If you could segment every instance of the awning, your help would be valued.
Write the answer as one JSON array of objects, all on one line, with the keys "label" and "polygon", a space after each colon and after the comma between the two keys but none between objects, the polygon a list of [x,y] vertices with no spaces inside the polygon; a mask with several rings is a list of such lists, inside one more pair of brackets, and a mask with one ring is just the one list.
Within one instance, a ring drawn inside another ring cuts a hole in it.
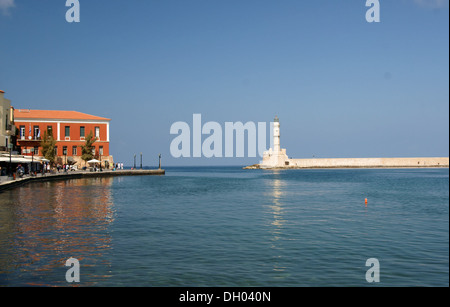
[{"label": "awning", "polygon": [[31,159],[21,158],[12,158],[12,163],[32,163],[32,160]]},{"label": "awning", "polygon": [[[0,158],[0,162],[5,162],[9,163],[11,161],[11,163],[32,163],[32,160],[30,159],[23,158],[19,157],[11,157],[11,160],[10,159],[9,157],[3,157],[5,156],[1,157]],[[33,161],[35,163],[40,163],[40,161],[36,160]]]}]

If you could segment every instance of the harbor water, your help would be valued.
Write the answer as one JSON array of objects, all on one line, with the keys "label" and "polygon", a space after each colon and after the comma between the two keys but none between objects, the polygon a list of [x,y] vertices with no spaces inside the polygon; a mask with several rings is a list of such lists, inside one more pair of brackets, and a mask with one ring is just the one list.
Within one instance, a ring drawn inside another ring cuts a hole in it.
[{"label": "harbor water", "polygon": [[[73,286],[66,281],[66,259],[76,258],[80,265],[80,286],[283,286],[287,287],[320,286],[449,286],[449,169],[331,169],[309,170],[244,170],[240,167],[166,167],[166,176],[147,176],[81,179],[30,184],[0,193],[0,286]],[[366,279],[366,261],[372,258],[379,260],[380,282],[370,284]]]}]

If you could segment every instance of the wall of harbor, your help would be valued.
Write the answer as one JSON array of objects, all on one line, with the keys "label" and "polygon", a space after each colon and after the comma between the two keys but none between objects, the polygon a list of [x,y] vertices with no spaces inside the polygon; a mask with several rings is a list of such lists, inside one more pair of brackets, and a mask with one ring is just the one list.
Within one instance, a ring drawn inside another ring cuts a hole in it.
[{"label": "wall of harbor", "polygon": [[275,168],[409,168],[444,167],[449,167],[449,157],[434,157],[432,158],[422,157],[420,158],[347,158],[325,159],[290,159],[285,162],[285,165],[274,167]]},{"label": "wall of harbor", "polygon": [[72,172],[62,172],[54,174],[47,174],[43,176],[41,173],[36,176],[30,177],[18,178],[15,180],[8,180],[0,183],[0,192],[10,189],[15,188],[22,185],[35,182],[44,182],[60,180],[66,180],[86,178],[116,177],[119,176],[137,176],[160,175],[165,175],[165,170],[161,169],[156,169],[152,170],[125,170],[113,171],[91,172],[87,171],[87,172],[78,171]]},{"label": "wall of harbor", "polygon": [[353,158],[331,159],[287,159],[282,163],[271,166],[266,164],[257,164],[245,167],[244,169],[287,169],[310,168],[433,168],[438,167],[449,168],[449,157],[438,157],[436,158]]}]

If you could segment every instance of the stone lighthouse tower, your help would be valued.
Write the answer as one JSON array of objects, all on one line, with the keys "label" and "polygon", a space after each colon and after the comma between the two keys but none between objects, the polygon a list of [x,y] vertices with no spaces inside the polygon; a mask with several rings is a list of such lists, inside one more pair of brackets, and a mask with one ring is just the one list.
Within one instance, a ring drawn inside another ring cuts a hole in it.
[{"label": "stone lighthouse tower", "polygon": [[273,141],[274,147],[273,151],[276,153],[280,152],[281,151],[280,142],[280,125],[278,117],[276,116],[274,120],[273,127]]},{"label": "stone lighthouse tower", "polygon": [[286,149],[281,149],[280,138],[280,125],[279,118],[276,116],[273,123],[273,148],[271,148],[267,151],[265,151],[263,155],[263,159],[260,165],[261,168],[283,167],[289,165],[289,160],[286,154]]}]

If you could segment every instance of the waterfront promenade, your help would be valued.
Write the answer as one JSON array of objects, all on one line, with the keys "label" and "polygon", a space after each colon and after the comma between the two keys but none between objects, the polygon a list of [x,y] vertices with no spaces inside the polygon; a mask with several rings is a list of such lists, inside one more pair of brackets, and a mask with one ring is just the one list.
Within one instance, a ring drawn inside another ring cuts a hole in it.
[{"label": "waterfront promenade", "polygon": [[151,170],[107,170],[94,172],[88,171],[74,171],[54,173],[46,173],[45,175],[39,174],[32,176],[26,175],[22,178],[17,178],[13,180],[8,179],[6,176],[0,177],[0,193],[6,190],[10,189],[26,184],[34,182],[42,182],[49,181],[64,180],[86,178],[114,177],[119,176],[138,176],[161,175],[165,175],[165,169],[153,169]]}]

